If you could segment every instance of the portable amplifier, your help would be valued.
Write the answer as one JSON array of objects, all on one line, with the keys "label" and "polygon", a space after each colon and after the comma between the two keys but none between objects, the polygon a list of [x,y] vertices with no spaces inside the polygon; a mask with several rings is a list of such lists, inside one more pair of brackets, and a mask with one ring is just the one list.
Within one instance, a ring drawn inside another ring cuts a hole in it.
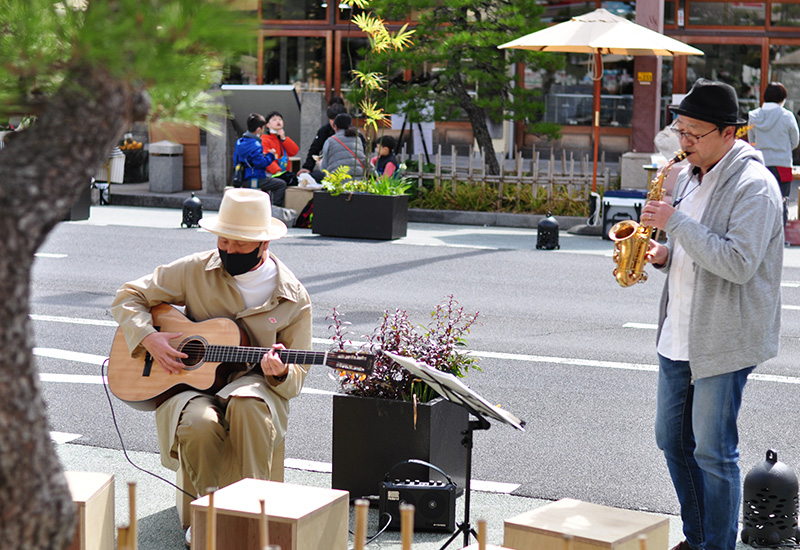
[{"label": "portable amplifier", "polygon": [[448,481],[428,481],[396,479],[392,481],[386,479],[379,485],[379,500],[380,526],[386,521],[383,514],[390,514],[391,520],[387,530],[399,530],[401,526],[399,507],[402,502],[411,504],[415,507],[414,516],[414,531],[452,532],[456,529],[455,520],[455,514],[456,486],[445,472],[433,465],[419,460],[413,459],[402,463],[416,463],[428,466],[443,474]]}]

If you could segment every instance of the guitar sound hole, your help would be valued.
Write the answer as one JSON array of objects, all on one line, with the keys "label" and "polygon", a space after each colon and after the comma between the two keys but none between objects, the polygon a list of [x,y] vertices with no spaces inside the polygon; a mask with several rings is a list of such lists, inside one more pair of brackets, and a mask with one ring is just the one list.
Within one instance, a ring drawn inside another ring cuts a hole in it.
[{"label": "guitar sound hole", "polygon": [[188,370],[196,368],[203,362],[207,343],[201,339],[196,338],[185,341],[178,349],[189,356],[181,360]]}]

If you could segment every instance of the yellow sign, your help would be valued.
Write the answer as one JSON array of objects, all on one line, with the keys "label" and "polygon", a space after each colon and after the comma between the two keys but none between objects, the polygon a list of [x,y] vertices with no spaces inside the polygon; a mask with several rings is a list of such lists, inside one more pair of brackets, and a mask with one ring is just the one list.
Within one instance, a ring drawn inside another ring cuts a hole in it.
[{"label": "yellow sign", "polygon": [[637,78],[639,83],[644,85],[648,85],[653,82],[653,72],[637,72]]}]

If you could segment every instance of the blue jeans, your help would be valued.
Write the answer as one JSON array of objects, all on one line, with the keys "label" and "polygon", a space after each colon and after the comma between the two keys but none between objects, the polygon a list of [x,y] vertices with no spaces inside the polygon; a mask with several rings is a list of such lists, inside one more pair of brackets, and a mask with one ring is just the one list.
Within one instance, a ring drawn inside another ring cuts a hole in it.
[{"label": "blue jeans", "polygon": [[743,391],[748,375],[755,367],[750,367],[731,373],[692,381],[689,361],[674,361],[659,355],[659,369],[656,420],[656,443],[663,452],[680,503],[684,534],[691,549],[716,550],[735,550],[742,489],[739,461],[737,420]]}]

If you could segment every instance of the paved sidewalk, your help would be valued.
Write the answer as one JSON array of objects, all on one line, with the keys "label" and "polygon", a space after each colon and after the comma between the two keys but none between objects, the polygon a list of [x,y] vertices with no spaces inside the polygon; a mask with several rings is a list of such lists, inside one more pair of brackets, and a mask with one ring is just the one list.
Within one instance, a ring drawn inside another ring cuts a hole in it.
[{"label": "paved sidewalk", "polygon": [[[72,444],[58,444],[57,451],[65,470],[89,471],[110,473],[115,476],[115,513],[117,526],[128,525],[128,482],[136,482],[137,496],[138,548],[142,550],[181,550],[185,548],[183,540],[184,535],[175,506],[175,491],[170,485],[137,469],[127,461],[122,451]],[[487,520],[489,544],[501,545],[503,541],[503,520],[544,505],[550,501],[473,490],[471,494],[470,520],[474,527],[478,518]],[[330,488],[330,474],[287,468],[285,472],[285,483],[326,488]],[[139,467],[174,482],[175,473],[162,467],[157,453],[129,452],[130,459]],[[450,534],[432,533],[415,533],[413,548],[417,550],[432,550],[441,548],[449,538]],[[394,550],[402,548],[399,532],[387,532],[368,545],[369,549]],[[677,544],[682,538],[679,519],[673,516],[661,516],[670,518],[670,546]],[[371,508],[368,521],[368,534],[374,534],[378,528],[378,511]],[[464,516],[464,496],[457,499],[456,521],[461,522]],[[454,550],[463,548],[463,536],[459,535],[448,548]],[[350,519],[352,532],[354,512],[351,506]]]}]

